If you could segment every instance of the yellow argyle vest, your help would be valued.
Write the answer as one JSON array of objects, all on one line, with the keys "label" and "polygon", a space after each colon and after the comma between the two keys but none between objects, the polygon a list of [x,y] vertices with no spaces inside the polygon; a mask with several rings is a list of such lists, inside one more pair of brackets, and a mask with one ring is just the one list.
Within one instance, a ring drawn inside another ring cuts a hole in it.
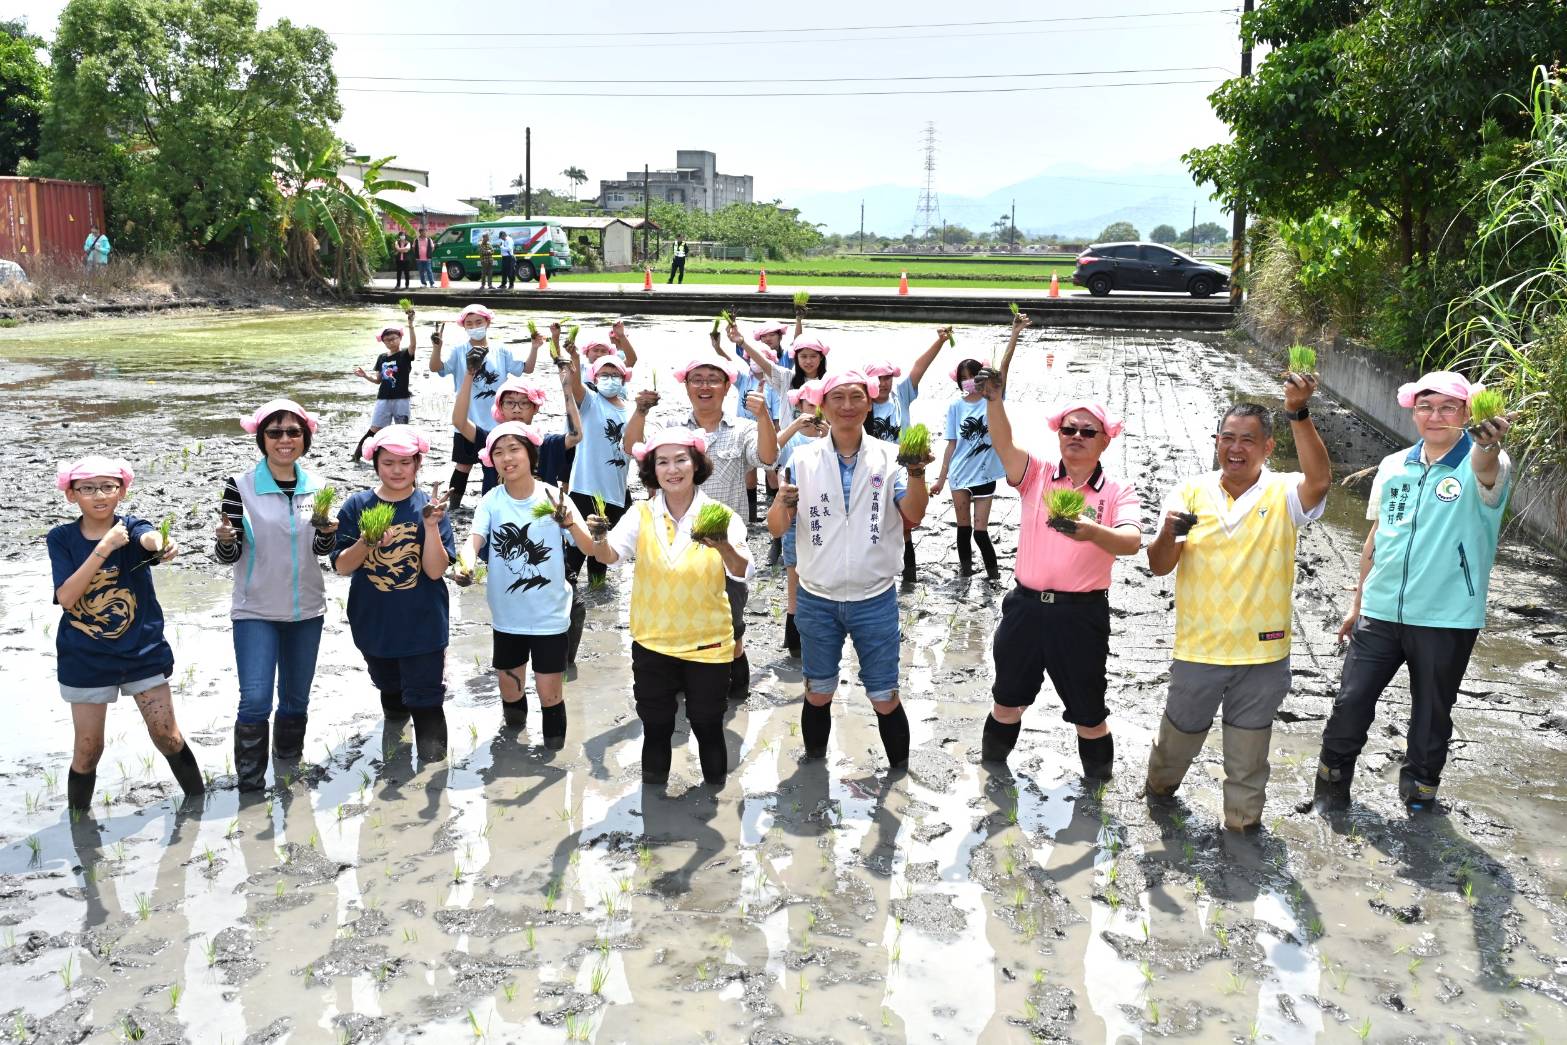
[{"label": "yellow argyle vest", "polygon": [[[654,513],[647,501],[637,508],[641,513],[630,607],[630,626],[633,639],[650,650],[680,659],[703,663],[729,663],[734,656],[733,626],[722,559],[716,550],[691,541],[676,560],[671,560],[667,547],[674,541],[674,525],[664,512]],[[661,528],[666,540],[661,541],[654,526]]]},{"label": "yellow argyle vest", "polygon": [[1288,506],[1289,479],[1280,474],[1263,472],[1260,496],[1240,515],[1214,473],[1186,480],[1178,491],[1188,510],[1200,517],[1190,533],[1178,564],[1175,589],[1176,629],[1174,656],[1176,660],[1217,665],[1248,665],[1274,662],[1290,654],[1292,631],[1292,595],[1295,572],[1297,530]]}]

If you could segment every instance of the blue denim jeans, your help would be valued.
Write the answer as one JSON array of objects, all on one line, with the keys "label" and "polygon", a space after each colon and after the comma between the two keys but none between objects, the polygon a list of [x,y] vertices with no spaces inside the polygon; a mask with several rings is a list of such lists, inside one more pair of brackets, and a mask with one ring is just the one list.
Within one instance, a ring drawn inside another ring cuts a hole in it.
[{"label": "blue denim jeans", "polygon": [[436,281],[432,267],[432,262],[429,260],[420,260],[417,263],[421,286],[436,286]]},{"label": "blue denim jeans", "polygon": [[798,592],[795,622],[801,641],[803,674],[810,692],[831,694],[837,687],[845,636],[852,640],[859,662],[861,683],[872,701],[885,701],[897,690],[900,654],[900,623],[896,590],[892,586],[879,595],[860,601],[831,601],[813,595],[802,586]]},{"label": "blue denim jeans", "polygon": [[232,624],[240,697],[237,719],[241,723],[265,723],[271,717],[275,693],[279,717],[297,717],[306,715],[323,625],[324,616],[299,621],[235,620]]}]

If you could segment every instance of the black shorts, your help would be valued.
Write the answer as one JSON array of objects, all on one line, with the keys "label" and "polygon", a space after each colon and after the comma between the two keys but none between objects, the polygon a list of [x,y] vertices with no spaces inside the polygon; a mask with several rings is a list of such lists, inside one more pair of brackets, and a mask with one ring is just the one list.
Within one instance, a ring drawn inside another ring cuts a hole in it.
[{"label": "black shorts", "polygon": [[982,498],[991,497],[995,494],[997,487],[997,481],[992,481],[974,486],[962,488],[963,492],[967,493],[972,498]]},{"label": "black shorts", "polygon": [[1089,601],[1044,603],[1037,593],[1015,586],[1003,600],[1002,616],[994,639],[995,680],[992,689],[994,702],[1007,708],[1032,706],[1047,674],[1064,707],[1063,718],[1074,725],[1095,726],[1106,720],[1106,668],[1110,629],[1108,600],[1102,593]]},{"label": "black shorts", "polygon": [[479,463],[479,452],[484,446],[488,433],[482,430],[476,430],[477,442],[468,440],[462,433],[454,430],[451,456],[453,465],[473,465]]},{"label": "black shorts", "polygon": [[493,631],[493,648],[492,665],[497,671],[513,670],[531,663],[535,674],[555,674],[564,672],[567,661],[567,632],[554,635],[523,635]]}]

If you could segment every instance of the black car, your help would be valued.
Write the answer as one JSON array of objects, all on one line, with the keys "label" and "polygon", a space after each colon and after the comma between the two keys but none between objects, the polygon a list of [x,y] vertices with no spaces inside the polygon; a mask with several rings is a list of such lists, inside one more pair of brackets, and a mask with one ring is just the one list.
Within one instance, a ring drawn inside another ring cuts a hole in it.
[{"label": "black car", "polygon": [[1160,244],[1143,242],[1120,242],[1090,245],[1077,259],[1072,282],[1087,288],[1095,296],[1104,296],[1112,290],[1186,292],[1197,298],[1204,298],[1227,287],[1229,275],[1226,270],[1197,260]]}]

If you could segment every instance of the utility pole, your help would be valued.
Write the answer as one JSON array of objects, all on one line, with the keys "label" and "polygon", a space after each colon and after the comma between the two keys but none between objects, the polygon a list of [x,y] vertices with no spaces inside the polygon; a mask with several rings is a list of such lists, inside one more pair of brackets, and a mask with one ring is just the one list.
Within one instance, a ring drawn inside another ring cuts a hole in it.
[{"label": "utility pole", "polygon": [[645,163],[644,170],[644,215],[643,238],[643,254],[644,262],[648,262],[650,211],[650,198],[649,194],[650,184],[649,166]]},{"label": "utility pole", "polygon": [[525,219],[531,219],[531,127],[525,127],[525,160],[524,183],[524,209]]},{"label": "utility pole", "polygon": [[864,254],[864,215],[865,209],[864,200],[862,199],[860,206],[859,248],[859,253]]},{"label": "utility pole", "polygon": [[[1232,235],[1232,261],[1230,281],[1230,300],[1232,307],[1239,307],[1244,297],[1239,282],[1244,273],[1247,214],[1245,198],[1238,196],[1234,203]],[[1252,71],[1252,52],[1243,34],[1240,73],[1241,78],[1250,78]],[[1254,8],[1254,0],[1243,0],[1242,26]]]},{"label": "utility pole", "polygon": [[1015,198],[1011,202],[1011,212],[1009,222],[1009,234],[1008,243],[1009,253],[1016,253],[1015,240],[1015,234],[1016,230],[1015,221],[1016,212],[1015,203]]},{"label": "utility pole", "polygon": [[1196,251],[1196,225],[1195,220],[1196,216],[1197,204],[1194,199],[1192,210],[1192,217],[1189,236],[1191,249],[1194,255]]}]

